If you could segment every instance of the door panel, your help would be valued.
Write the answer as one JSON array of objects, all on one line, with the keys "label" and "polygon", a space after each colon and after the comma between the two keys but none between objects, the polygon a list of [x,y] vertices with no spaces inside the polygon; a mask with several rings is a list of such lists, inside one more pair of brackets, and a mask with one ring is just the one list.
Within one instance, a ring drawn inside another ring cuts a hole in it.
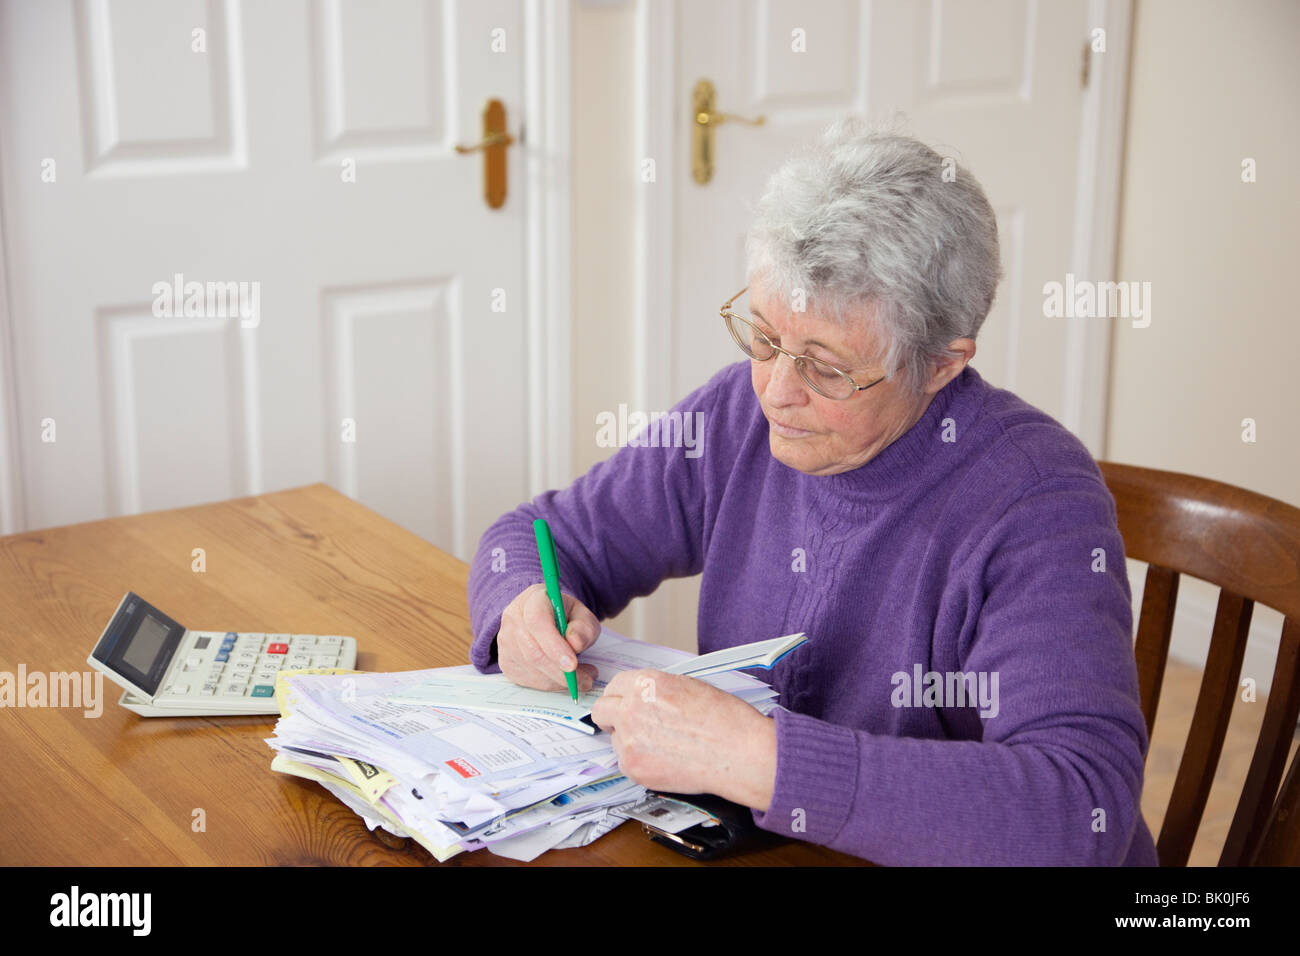
[{"label": "door panel", "polygon": [[237,0],[59,0],[0,3],[0,129],[4,219],[27,527],[41,527],[237,496],[323,480],[464,559],[488,524],[528,495],[527,389],[522,160],[517,146],[506,151],[510,193],[500,210],[484,203],[482,153],[459,155],[453,145],[478,141],[485,100],[500,97],[517,140],[522,119],[524,20],[519,0],[465,3],[407,0],[378,2],[242,3]]}]

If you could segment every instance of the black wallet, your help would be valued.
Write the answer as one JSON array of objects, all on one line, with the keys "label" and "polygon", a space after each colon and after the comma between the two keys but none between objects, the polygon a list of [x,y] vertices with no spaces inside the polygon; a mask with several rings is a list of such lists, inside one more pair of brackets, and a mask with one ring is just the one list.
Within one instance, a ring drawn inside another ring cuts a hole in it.
[{"label": "black wallet", "polygon": [[749,808],[710,794],[680,794],[663,791],[650,791],[650,793],[697,808],[711,815],[718,823],[710,825],[698,824],[675,834],[659,830],[643,823],[643,830],[652,840],[693,859],[708,860],[739,851],[756,843],[762,832],[753,821],[752,813]]}]

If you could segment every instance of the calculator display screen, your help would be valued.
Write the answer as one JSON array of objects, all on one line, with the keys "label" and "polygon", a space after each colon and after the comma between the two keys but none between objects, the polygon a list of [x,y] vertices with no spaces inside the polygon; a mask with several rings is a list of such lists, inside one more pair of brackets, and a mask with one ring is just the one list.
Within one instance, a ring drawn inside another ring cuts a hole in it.
[{"label": "calculator display screen", "polygon": [[128,592],[92,652],[92,657],[106,668],[105,673],[115,680],[124,679],[129,687],[151,698],[156,695],[186,631],[183,626],[132,592]]},{"label": "calculator display screen", "polygon": [[136,631],[122,652],[122,660],[142,673],[149,673],[169,633],[169,626],[145,613]]}]

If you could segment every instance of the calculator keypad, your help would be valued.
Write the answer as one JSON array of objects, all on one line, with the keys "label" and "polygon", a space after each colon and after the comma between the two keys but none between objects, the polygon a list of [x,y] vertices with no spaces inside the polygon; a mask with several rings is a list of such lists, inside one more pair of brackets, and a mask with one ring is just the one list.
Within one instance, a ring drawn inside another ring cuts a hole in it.
[{"label": "calculator keypad", "polygon": [[351,666],[355,659],[354,641],[337,636],[327,636],[226,632],[220,635],[199,634],[171,673],[171,685],[165,686],[163,695],[170,698],[185,696],[212,699],[273,698],[276,675],[280,670],[325,667]]}]

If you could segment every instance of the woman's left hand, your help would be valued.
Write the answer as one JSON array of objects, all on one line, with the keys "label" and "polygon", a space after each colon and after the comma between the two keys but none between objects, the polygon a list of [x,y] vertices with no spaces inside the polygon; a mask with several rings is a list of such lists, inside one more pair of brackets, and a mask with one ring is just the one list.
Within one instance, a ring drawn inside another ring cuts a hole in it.
[{"label": "woman's left hand", "polygon": [[776,724],[747,703],[701,680],[649,669],[619,672],[610,682],[592,710],[592,721],[610,733],[622,772],[647,788],[682,793],[711,793],[764,812],[770,805],[775,780],[776,758]]}]

